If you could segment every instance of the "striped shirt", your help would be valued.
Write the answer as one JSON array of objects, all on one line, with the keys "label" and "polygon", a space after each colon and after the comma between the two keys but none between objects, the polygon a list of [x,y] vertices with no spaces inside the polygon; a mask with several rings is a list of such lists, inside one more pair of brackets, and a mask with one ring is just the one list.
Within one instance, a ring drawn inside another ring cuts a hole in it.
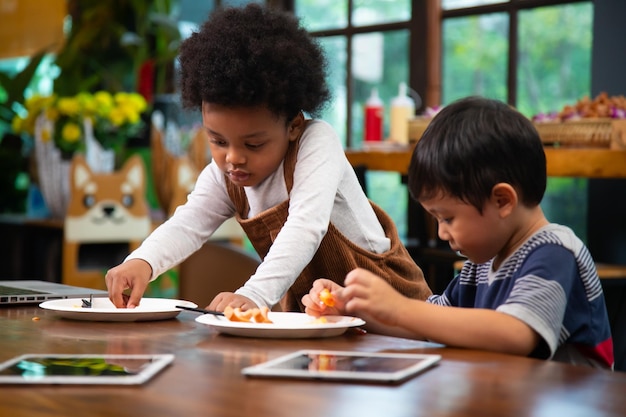
[{"label": "striped shirt", "polygon": [[612,338],[602,289],[593,260],[587,248],[571,229],[557,224],[551,224],[542,228],[505,260],[497,271],[492,269],[492,261],[477,265],[467,260],[461,271],[449,285],[443,294],[431,296],[428,301],[434,304],[462,307],[487,308],[511,315],[523,321],[540,335],[542,340],[530,356],[540,358],[612,369],[614,363]]}]

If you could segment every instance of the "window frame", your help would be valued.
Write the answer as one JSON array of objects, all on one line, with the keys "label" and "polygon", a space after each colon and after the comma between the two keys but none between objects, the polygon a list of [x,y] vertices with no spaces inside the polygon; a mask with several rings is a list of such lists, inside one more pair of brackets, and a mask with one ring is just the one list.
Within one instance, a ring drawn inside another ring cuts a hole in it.
[{"label": "window frame", "polygon": [[[517,73],[519,44],[518,31],[519,21],[518,16],[520,11],[534,8],[587,2],[591,0],[512,0],[501,3],[444,10],[440,0],[411,0],[412,13],[408,21],[362,26],[352,26],[352,14],[348,11],[348,25],[344,28],[328,30],[310,31],[313,37],[346,36],[348,52],[352,50],[352,36],[372,32],[382,32],[402,29],[409,30],[409,85],[422,94],[422,106],[416,109],[418,114],[427,107],[441,106],[442,54],[442,28],[444,20],[448,19],[496,13],[506,13],[509,18],[508,47],[506,83],[507,93],[507,103],[513,106],[517,105]],[[347,53],[346,108],[349,108],[354,96],[351,71],[351,54]],[[281,7],[285,10],[295,13],[295,0],[267,0],[268,6]],[[347,112],[346,129],[347,135],[346,142],[348,149],[354,142],[351,131],[352,121],[351,112]],[[347,0],[348,10],[352,10],[354,0]]]}]

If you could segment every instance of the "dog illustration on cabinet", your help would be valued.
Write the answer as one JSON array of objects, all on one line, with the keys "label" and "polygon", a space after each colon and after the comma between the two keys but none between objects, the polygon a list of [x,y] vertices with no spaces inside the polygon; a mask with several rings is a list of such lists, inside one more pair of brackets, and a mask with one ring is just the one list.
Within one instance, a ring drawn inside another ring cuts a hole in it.
[{"label": "dog illustration on cabinet", "polygon": [[146,181],[144,163],[138,155],[131,156],[119,171],[108,173],[94,173],[82,155],[75,155],[72,161],[69,178],[70,182],[70,199],[64,224],[63,263],[63,283],[93,288],[106,288],[104,277],[106,270],[122,261],[126,254],[138,247],[151,231],[152,227],[149,210],[145,195]]}]

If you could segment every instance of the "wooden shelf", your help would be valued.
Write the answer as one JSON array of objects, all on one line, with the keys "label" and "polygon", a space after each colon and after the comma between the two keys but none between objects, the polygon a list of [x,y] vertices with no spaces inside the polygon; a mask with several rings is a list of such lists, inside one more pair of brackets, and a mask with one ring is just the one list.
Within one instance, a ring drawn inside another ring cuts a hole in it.
[{"label": "wooden shelf", "polygon": [[[615,178],[626,178],[626,150],[614,150],[603,148],[553,148],[545,147],[548,176],[557,177]],[[404,148],[396,148],[388,150],[346,150],[346,155],[352,166],[365,166],[368,170],[391,171],[406,175],[410,162],[413,146],[408,146]]]}]

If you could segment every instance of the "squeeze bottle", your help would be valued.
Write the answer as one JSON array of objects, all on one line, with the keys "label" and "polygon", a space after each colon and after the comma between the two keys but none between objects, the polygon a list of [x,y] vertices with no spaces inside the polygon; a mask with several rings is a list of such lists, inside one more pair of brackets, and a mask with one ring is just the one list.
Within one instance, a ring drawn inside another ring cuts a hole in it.
[{"label": "squeeze bottle", "polygon": [[397,143],[408,144],[409,140],[409,120],[414,117],[415,107],[413,100],[407,96],[407,84],[403,82],[399,84],[399,89],[398,96],[394,97],[391,102],[390,131],[390,140]]},{"label": "squeeze bottle", "polygon": [[364,137],[365,141],[381,141],[383,137],[383,112],[384,110],[382,101],[379,96],[376,88],[373,88],[370,96],[366,102],[365,107],[365,132]]}]

